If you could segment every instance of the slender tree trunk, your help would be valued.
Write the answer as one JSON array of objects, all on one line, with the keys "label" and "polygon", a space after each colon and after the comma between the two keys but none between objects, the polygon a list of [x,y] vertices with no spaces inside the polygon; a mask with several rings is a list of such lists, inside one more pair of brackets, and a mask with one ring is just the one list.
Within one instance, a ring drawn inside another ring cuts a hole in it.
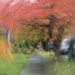
[{"label": "slender tree trunk", "polygon": [[[2,59],[5,59],[6,61],[12,60],[13,61],[13,58],[9,49],[10,46],[7,46],[10,45],[10,43],[8,44],[9,40],[7,38],[10,37],[10,34],[9,35],[6,35],[6,32],[9,33],[6,31],[6,28],[4,28],[2,27],[1,29],[3,29],[0,32],[2,32],[2,35],[0,36],[0,55]],[[4,31],[4,32],[3,32]],[[10,33],[10,32],[9,32]],[[9,39],[10,39],[10,38]]]},{"label": "slender tree trunk", "polygon": [[8,30],[7,35],[7,43],[11,52],[12,49],[11,42],[11,32],[12,31]]}]

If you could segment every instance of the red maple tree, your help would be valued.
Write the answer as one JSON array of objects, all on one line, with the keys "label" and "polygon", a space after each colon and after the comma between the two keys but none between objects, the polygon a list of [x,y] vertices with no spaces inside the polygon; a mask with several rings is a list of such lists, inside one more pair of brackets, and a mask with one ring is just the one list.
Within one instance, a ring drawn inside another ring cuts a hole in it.
[{"label": "red maple tree", "polygon": [[17,28],[17,29],[21,28],[22,25],[25,25],[26,28],[26,26],[30,26],[34,27],[33,26],[38,29],[42,27],[45,28],[47,28],[49,31],[48,32],[50,36],[51,39],[60,41],[62,37],[63,33],[65,29],[65,28],[69,28],[69,24],[70,26],[74,26],[74,23],[72,23],[72,19],[73,21],[75,18],[75,14],[74,16],[75,10],[75,4],[74,6],[75,1],[73,0],[38,0],[38,2],[30,3],[29,1],[21,0],[9,0],[11,1],[7,0],[2,0],[4,1],[0,1],[0,25],[4,25],[5,26],[9,29],[13,31],[13,30]]},{"label": "red maple tree", "polygon": [[69,0],[68,2],[67,0],[63,1],[57,0],[58,1],[54,0],[50,1],[52,0],[40,0],[38,1],[40,2],[31,4],[23,0],[22,1],[18,0],[16,3],[15,0],[9,0],[11,1],[7,0],[8,1],[3,0],[5,1],[0,1],[0,9],[1,7],[0,12],[0,24],[6,25],[7,27],[12,28],[17,24],[21,22],[24,22],[21,24],[30,25],[36,24],[40,25],[41,23],[41,25],[46,22],[46,23],[48,23],[44,20],[41,19],[46,19],[52,15],[53,15],[57,18],[60,19],[64,19],[65,23],[66,22],[70,20],[72,20],[72,19],[74,16],[75,8],[74,10],[73,3],[74,3],[73,0],[71,1]]}]

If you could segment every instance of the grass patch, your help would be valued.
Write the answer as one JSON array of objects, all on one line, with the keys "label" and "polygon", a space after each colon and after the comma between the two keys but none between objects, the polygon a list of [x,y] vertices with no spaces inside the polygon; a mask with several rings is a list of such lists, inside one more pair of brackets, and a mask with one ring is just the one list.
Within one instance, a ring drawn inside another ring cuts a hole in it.
[{"label": "grass patch", "polygon": [[45,66],[46,75],[75,75],[75,61],[72,61],[62,60],[58,62],[59,61],[53,61],[54,57],[54,53],[51,54],[51,56],[50,56],[50,52],[41,52],[43,53],[39,53],[43,56],[44,60],[43,62]]},{"label": "grass patch", "polygon": [[19,75],[20,72],[23,67],[23,66],[27,61],[30,56],[31,55],[23,54],[12,54],[14,59],[15,63],[10,62],[8,63],[5,61],[1,59],[0,62],[0,75]]},{"label": "grass patch", "polygon": [[55,65],[55,69],[57,72],[57,74],[55,75],[75,75],[75,62],[73,61],[67,61],[63,60],[62,62],[56,62]]}]

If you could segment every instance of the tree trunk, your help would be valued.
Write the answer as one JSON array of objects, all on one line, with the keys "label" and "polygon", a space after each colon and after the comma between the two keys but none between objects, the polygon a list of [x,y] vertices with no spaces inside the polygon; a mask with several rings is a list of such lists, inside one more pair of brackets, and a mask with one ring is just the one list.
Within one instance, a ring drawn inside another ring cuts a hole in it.
[{"label": "tree trunk", "polygon": [[[11,46],[10,43],[8,44],[9,41],[10,40],[10,37],[9,36],[10,36],[10,32],[9,32],[9,35],[6,36],[6,29],[1,28],[2,30],[0,32],[2,32],[2,35],[0,36],[0,55],[2,59],[5,59],[5,60],[9,61],[9,60],[12,60],[13,61],[13,58],[9,49],[10,46]],[[8,38],[9,37],[9,40],[5,38]],[[5,32],[3,33],[3,31]],[[9,47],[8,45],[10,45]]]},{"label": "tree trunk", "polygon": [[44,49],[47,51],[49,51],[49,44],[48,46],[49,41],[48,38],[44,43]]},{"label": "tree trunk", "polygon": [[7,37],[6,35],[7,39],[7,43],[11,52],[12,49],[11,40],[11,31],[9,29],[7,32]]},{"label": "tree trunk", "polygon": [[54,41],[54,46],[55,56],[57,56],[57,59],[59,62],[60,58],[60,54],[59,50],[61,41]]}]

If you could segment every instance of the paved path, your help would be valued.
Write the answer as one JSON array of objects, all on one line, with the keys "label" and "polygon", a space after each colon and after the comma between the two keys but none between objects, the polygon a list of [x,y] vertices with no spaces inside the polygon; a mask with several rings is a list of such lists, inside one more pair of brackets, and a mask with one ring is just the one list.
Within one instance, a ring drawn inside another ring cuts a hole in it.
[{"label": "paved path", "polygon": [[27,66],[26,64],[20,74],[21,75],[45,75],[45,72],[44,67],[42,63],[43,58],[37,53],[39,52],[35,52],[29,59],[28,63],[27,61]]}]

